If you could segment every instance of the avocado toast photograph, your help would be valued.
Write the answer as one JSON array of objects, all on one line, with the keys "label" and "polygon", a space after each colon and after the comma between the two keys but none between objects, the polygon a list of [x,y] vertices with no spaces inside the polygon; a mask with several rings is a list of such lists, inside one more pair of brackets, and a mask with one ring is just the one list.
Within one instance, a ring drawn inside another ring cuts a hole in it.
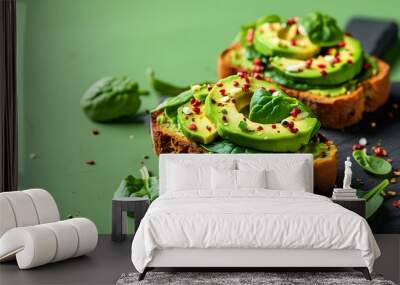
[{"label": "avocado toast photograph", "polygon": [[362,118],[364,112],[373,112],[386,103],[389,96],[390,85],[389,76],[389,65],[383,61],[365,53],[359,40],[344,32],[338,27],[336,20],[325,14],[315,12],[302,17],[295,17],[285,20],[276,15],[265,16],[252,23],[242,26],[239,34],[233,44],[219,55],[217,71],[220,78],[235,74],[239,71],[244,71],[255,74],[279,85],[289,96],[297,98],[310,108],[316,115],[324,127],[337,129],[347,127],[358,123]]},{"label": "avocado toast photograph", "polygon": [[312,153],[314,157],[314,181],[317,193],[327,193],[332,189],[336,178],[336,146],[330,141],[318,133],[320,127],[320,123],[311,110],[303,103],[295,98],[288,96],[278,85],[253,76],[245,72],[239,72],[239,74],[226,77],[213,84],[194,85],[188,90],[174,97],[168,98],[151,112],[151,132],[155,154],[166,153],[258,153],[269,152]]}]

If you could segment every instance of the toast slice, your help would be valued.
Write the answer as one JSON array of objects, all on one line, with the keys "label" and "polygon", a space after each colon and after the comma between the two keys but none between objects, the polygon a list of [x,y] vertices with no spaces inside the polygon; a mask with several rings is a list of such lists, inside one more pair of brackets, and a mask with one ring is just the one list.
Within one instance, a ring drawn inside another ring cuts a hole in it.
[{"label": "toast slice", "polygon": [[[356,89],[338,97],[330,97],[320,96],[307,91],[298,90],[282,86],[281,87],[287,94],[300,100],[310,107],[319,119],[324,127],[333,128],[338,129],[353,125],[361,120],[364,112],[373,112],[386,103],[389,97],[390,85],[389,73],[390,69],[389,65],[381,60],[377,59],[379,72],[370,78],[359,83]],[[232,65],[229,60],[232,52],[241,48],[240,43],[235,43],[221,53],[218,59],[218,76],[221,78],[237,73],[239,71],[250,71],[244,70],[240,67]],[[269,81],[273,81],[269,78],[265,79]]]},{"label": "toast slice", "polygon": [[[150,127],[151,125],[151,134],[153,143],[154,151],[157,155],[164,153],[207,153],[208,151],[196,143],[190,140],[180,133],[169,129],[169,128],[159,124],[156,118],[164,112],[161,110],[151,114]],[[319,140],[329,146],[329,153],[325,156],[314,159],[314,188],[316,194],[330,195],[333,189],[336,179],[337,159],[336,161],[337,149],[333,142],[328,140],[319,133]]]}]

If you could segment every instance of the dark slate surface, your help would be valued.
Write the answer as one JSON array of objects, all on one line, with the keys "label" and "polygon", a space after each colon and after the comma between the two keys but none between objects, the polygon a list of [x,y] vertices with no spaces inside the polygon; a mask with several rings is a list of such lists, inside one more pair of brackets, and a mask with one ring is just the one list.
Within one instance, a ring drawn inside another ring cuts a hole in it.
[{"label": "dark slate surface", "polygon": [[376,56],[381,57],[396,43],[398,36],[398,27],[395,21],[371,19],[372,18],[354,17],[348,23],[346,27],[346,31],[356,38],[362,40],[363,49],[368,53]]},{"label": "dark slate surface", "polygon": [[[388,102],[376,112],[366,114],[360,123],[352,127],[342,130],[332,130],[322,129],[322,133],[335,142],[338,147],[338,166],[337,185],[342,186],[344,167],[344,161],[347,156],[351,156],[352,150],[352,145],[358,142],[361,137],[365,137],[368,141],[367,149],[371,154],[371,147],[379,142],[389,152],[389,157],[393,159],[393,169],[400,168],[400,82],[392,83],[391,95]],[[400,177],[397,178],[398,182],[394,184],[390,184],[387,190],[397,191],[397,196],[385,199],[384,203],[381,207],[369,220],[374,233],[400,233],[400,209],[393,206],[393,201],[400,199]],[[365,190],[369,189],[384,179],[381,177],[377,177],[367,174],[352,158],[353,164],[353,187]],[[376,128],[370,125],[374,122],[376,123]]]}]

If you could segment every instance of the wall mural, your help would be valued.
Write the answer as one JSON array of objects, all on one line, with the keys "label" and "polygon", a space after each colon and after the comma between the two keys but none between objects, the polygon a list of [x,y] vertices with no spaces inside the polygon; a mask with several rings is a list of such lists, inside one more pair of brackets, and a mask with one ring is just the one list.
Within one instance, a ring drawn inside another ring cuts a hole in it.
[{"label": "wall mural", "polygon": [[[351,35],[342,31],[331,16],[318,13],[312,13],[304,17],[283,19],[276,15],[265,16],[252,23],[242,26],[236,39],[218,58],[218,73],[220,80],[213,82],[201,82],[186,86],[177,86],[157,78],[153,70],[149,70],[149,80],[152,87],[160,97],[160,104],[149,111],[146,117],[150,128],[154,152],[158,155],[162,153],[311,153],[314,157],[314,179],[315,193],[331,197],[333,189],[342,186],[346,158],[351,157],[346,163],[346,185],[350,184],[350,164],[353,170],[351,186],[357,190],[350,194],[366,199],[367,218],[374,232],[400,233],[400,191],[396,185],[400,170],[398,162],[400,158],[398,109],[400,94],[396,84],[390,89],[388,64],[364,51],[360,41]],[[104,123],[136,120],[142,97],[150,93],[140,88],[138,82],[126,76],[105,77],[93,84],[82,97],[81,108],[92,121]],[[143,165],[140,170],[140,176],[130,175],[123,179],[113,197],[125,197],[130,196],[147,197],[152,201],[158,197],[158,179]]]}]

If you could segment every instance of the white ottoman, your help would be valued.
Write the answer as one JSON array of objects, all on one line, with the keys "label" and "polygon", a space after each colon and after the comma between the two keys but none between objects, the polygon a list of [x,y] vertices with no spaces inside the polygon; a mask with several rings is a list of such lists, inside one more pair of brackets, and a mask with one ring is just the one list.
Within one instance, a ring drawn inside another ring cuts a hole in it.
[{"label": "white ottoman", "polygon": [[76,218],[63,221],[59,221],[59,213],[55,202],[51,195],[46,191],[42,189],[31,189],[31,190],[0,193],[0,262],[16,258],[18,265],[20,269],[26,269],[86,254],[95,249],[98,239],[98,234],[97,229],[94,223],[88,219],[84,218]]}]

